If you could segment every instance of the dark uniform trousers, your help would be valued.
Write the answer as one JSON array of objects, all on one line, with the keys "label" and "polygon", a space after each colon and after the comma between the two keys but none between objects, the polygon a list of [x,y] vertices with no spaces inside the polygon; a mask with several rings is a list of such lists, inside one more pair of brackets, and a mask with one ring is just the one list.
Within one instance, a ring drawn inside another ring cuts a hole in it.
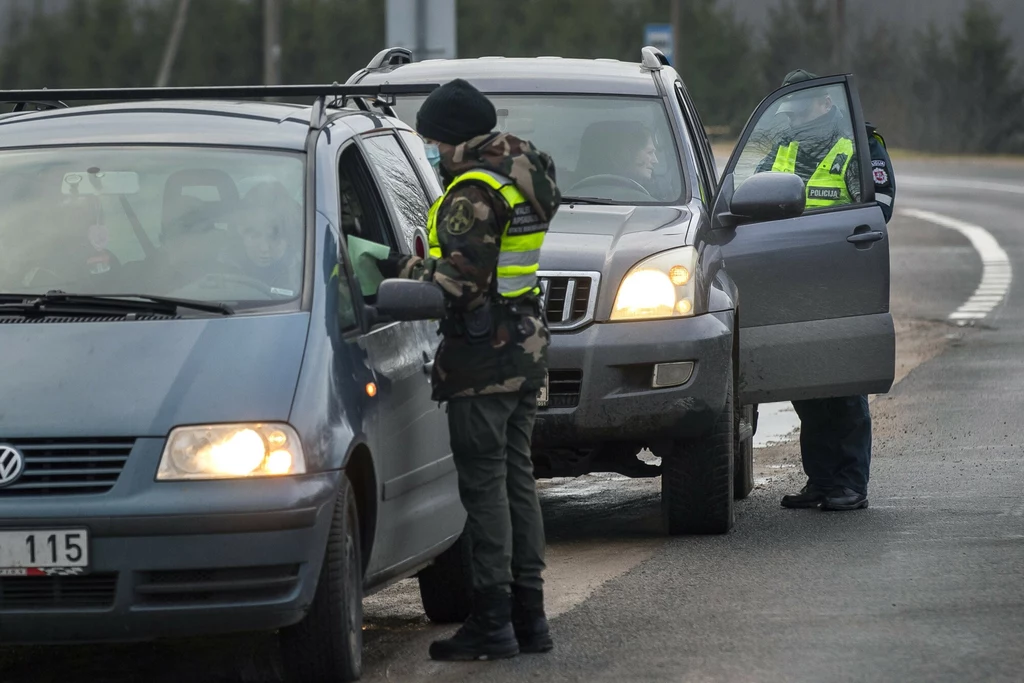
[{"label": "dark uniform trousers", "polygon": [[793,405],[801,421],[800,446],[803,466],[809,484],[826,488],[845,487],[861,494],[867,494],[871,455],[872,427],[867,395],[834,398],[794,401]]},{"label": "dark uniform trousers", "polygon": [[458,473],[460,496],[468,515],[467,532],[473,547],[473,587],[478,591],[515,584],[528,589],[543,589],[545,535],[531,457],[531,439],[537,407],[537,392],[531,390],[451,399],[448,403],[448,416],[453,454]]}]

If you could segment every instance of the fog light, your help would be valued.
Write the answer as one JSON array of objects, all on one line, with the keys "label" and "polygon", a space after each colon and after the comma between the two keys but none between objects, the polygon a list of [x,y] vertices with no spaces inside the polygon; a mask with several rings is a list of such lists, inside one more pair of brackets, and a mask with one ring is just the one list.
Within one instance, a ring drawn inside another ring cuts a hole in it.
[{"label": "fog light", "polygon": [[682,362],[662,363],[654,365],[652,380],[652,388],[662,388],[678,386],[685,384],[691,378],[694,365],[692,361]]}]

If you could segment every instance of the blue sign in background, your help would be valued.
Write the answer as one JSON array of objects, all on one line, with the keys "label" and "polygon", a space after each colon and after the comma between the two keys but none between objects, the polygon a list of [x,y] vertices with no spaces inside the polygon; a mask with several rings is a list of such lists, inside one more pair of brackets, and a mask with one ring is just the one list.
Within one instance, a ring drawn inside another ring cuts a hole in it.
[{"label": "blue sign in background", "polygon": [[644,45],[648,45],[659,48],[668,60],[670,64],[674,63],[673,45],[674,46],[672,25],[667,23],[659,24],[645,24],[644,35]]}]

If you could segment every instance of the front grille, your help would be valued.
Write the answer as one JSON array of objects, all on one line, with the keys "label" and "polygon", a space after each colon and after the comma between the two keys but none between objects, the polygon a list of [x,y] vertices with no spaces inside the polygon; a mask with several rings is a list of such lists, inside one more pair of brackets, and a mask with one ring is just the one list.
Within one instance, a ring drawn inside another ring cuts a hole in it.
[{"label": "front grille", "polygon": [[116,593],[117,573],[108,573],[82,576],[17,577],[0,577],[0,611],[18,611],[48,609],[110,609],[113,605]]},{"label": "front grille", "polygon": [[542,295],[543,306],[550,329],[554,331],[576,329],[585,325],[593,320],[601,274],[594,272],[542,272],[538,273]]},{"label": "front grille", "polygon": [[136,586],[140,603],[150,605],[216,604],[223,603],[257,602],[285,598],[299,583],[299,564],[235,568],[153,571],[140,573]]},{"label": "front grille", "polygon": [[549,382],[549,408],[569,408],[576,407],[579,403],[582,381],[582,370],[549,370],[548,376]]},{"label": "front grille", "polygon": [[0,488],[0,497],[99,494],[108,492],[118,480],[134,444],[134,438],[82,439],[25,439],[8,441],[0,438],[0,443],[10,444],[21,452],[25,459],[24,471],[14,484]]}]

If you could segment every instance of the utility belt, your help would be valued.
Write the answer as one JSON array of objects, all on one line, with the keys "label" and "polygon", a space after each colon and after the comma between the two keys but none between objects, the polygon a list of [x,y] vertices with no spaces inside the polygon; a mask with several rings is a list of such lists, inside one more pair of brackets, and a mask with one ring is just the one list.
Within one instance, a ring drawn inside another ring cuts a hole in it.
[{"label": "utility belt", "polygon": [[530,316],[544,319],[539,299],[531,294],[512,299],[507,299],[500,297],[489,297],[485,303],[472,311],[459,311],[449,307],[447,316],[441,321],[439,332],[448,337],[464,337],[472,344],[488,342],[492,339],[498,322],[503,319],[507,320],[513,317],[519,318]]}]

